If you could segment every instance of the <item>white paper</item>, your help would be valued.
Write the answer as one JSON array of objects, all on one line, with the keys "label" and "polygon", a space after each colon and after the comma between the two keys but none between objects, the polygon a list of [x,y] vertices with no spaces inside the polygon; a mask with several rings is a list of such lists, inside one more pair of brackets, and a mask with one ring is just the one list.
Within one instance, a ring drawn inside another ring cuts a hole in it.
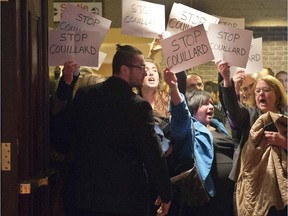
[{"label": "white paper", "polygon": [[170,68],[172,72],[177,73],[210,61],[214,59],[214,57],[207,37],[206,32],[202,24],[197,26],[169,37],[160,41],[165,62],[166,66]]}]

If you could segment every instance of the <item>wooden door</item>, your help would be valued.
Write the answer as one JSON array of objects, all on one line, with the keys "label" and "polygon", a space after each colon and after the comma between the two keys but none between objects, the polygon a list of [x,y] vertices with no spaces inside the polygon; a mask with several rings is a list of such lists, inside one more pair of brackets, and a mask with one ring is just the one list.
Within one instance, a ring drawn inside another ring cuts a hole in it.
[{"label": "wooden door", "polygon": [[41,216],[50,215],[49,208],[49,189],[48,182],[49,168],[48,147],[49,139],[48,134],[49,114],[48,79],[47,54],[47,37],[48,27],[47,14],[48,12],[46,0],[2,0],[1,3],[1,142],[2,151],[4,148],[6,155],[1,159],[6,158],[6,167],[2,166],[1,177],[1,215],[4,216],[27,216]]}]

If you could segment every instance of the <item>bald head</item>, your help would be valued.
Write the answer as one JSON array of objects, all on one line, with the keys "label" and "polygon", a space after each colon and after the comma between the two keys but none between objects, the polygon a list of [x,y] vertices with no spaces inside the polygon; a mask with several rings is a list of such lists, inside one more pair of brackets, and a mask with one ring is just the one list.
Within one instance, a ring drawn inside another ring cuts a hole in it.
[{"label": "bald head", "polygon": [[202,90],[204,90],[203,80],[201,76],[197,74],[193,73],[188,75],[187,74],[186,87],[186,91],[191,91],[195,89]]}]

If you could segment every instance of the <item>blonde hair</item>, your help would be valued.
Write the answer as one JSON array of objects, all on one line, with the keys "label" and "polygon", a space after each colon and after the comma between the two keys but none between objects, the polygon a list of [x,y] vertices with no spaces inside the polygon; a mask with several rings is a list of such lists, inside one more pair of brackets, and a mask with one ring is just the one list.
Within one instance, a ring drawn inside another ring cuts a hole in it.
[{"label": "blonde hair", "polygon": [[[260,77],[254,85],[253,88],[255,90],[256,85],[259,80],[263,80],[266,83],[274,90],[276,97],[276,106],[278,110],[283,110],[287,105],[287,95],[284,88],[282,84],[278,79],[273,76],[269,75],[265,75],[265,76]],[[253,99],[253,105],[256,106],[255,96]]]},{"label": "blonde hair", "polygon": [[154,94],[155,103],[154,105],[154,109],[153,111],[155,116],[160,116],[168,118],[170,115],[169,110],[168,112],[169,102],[169,95],[167,90],[156,90],[156,92]]},{"label": "blonde hair", "polygon": [[80,75],[75,85],[73,92],[73,96],[75,96],[77,90],[82,87],[99,83],[105,81],[105,79],[102,75],[94,73],[91,74],[89,73],[81,75]]}]

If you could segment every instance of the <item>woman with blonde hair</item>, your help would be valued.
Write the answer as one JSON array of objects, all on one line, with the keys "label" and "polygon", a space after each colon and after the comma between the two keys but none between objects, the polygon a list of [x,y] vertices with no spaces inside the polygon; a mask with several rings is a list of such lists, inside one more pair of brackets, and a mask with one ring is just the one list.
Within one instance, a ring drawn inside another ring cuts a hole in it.
[{"label": "woman with blonde hair", "polygon": [[288,183],[287,176],[287,118],[283,110],[287,104],[287,97],[283,85],[274,76],[268,75],[260,77],[255,83],[253,87],[254,91],[254,97],[252,101],[252,107],[247,107],[241,104],[237,99],[234,84],[230,78],[230,67],[228,63],[223,61],[217,61],[216,64],[219,72],[223,78],[223,82],[219,85],[222,91],[223,100],[229,117],[233,125],[237,126],[241,131],[242,136],[238,148],[234,151],[233,162],[233,167],[230,173],[229,178],[236,181],[236,194],[237,212],[239,216],[244,215],[287,215],[287,187]]}]

